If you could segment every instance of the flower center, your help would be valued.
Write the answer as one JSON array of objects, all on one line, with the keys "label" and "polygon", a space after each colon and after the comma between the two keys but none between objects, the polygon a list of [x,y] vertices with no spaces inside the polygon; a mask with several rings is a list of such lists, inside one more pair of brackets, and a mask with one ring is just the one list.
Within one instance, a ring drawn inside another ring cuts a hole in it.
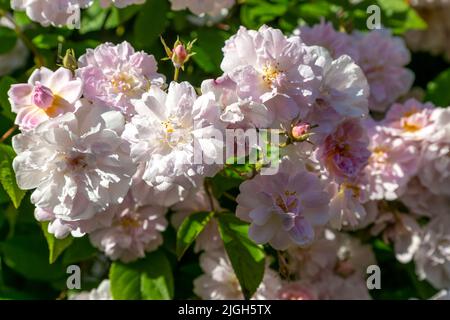
[{"label": "flower center", "polygon": [[134,229],[139,227],[140,225],[139,221],[133,217],[129,215],[128,216],[122,217],[119,222],[122,227],[126,229]]},{"label": "flower center", "polygon": [[263,80],[268,86],[272,86],[277,80],[282,72],[279,68],[279,64],[277,63],[276,65],[270,64],[266,64],[262,69],[262,76]]},{"label": "flower center", "polygon": [[88,164],[84,155],[75,155],[77,156],[67,158],[67,163],[68,165],[72,170],[77,169],[82,169],[86,168]]},{"label": "flower center", "polygon": [[135,78],[130,75],[126,73],[122,72],[119,73],[114,75],[110,81],[115,93],[127,93],[133,90],[135,86]]},{"label": "flower center", "polygon": [[403,122],[402,120],[402,125],[403,129],[407,132],[414,132],[418,131],[422,128],[419,124],[410,122],[411,121],[405,120]]},{"label": "flower center", "polygon": [[341,186],[342,190],[349,190],[352,192],[352,196],[355,198],[359,198],[361,194],[361,188],[356,185],[348,183],[343,183]]},{"label": "flower center", "polygon": [[162,127],[164,131],[164,137],[163,142],[168,145],[172,148],[189,143],[191,142],[190,138],[191,136],[189,130],[185,128],[181,125],[176,120],[172,118],[168,118],[167,120],[161,122]]},{"label": "flower center", "polygon": [[403,114],[403,118],[407,118],[417,113],[418,112],[418,108],[416,107],[414,107],[409,110],[405,111]]},{"label": "flower center", "polygon": [[386,162],[387,156],[387,154],[386,149],[380,146],[376,146],[372,151],[372,153],[371,157],[374,162],[381,163]]},{"label": "flower center", "polygon": [[294,190],[293,192],[289,191],[285,191],[283,195],[278,195],[275,200],[276,205],[280,208],[282,209],[282,211],[286,213],[293,212],[295,208],[297,208],[298,204],[298,200],[296,196],[296,192]]},{"label": "flower center", "polygon": [[171,121],[170,120],[166,120],[166,121],[161,122],[162,126],[165,128],[166,134],[170,134],[174,132],[174,127]]}]

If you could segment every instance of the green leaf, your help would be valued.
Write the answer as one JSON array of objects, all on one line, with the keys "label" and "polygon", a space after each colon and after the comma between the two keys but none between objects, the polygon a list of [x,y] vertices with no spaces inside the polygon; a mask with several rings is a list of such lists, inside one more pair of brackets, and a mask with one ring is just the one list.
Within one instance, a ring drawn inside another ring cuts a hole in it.
[{"label": "green leaf", "polygon": [[91,258],[95,255],[97,251],[91,244],[87,236],[80,238],[74,238],[71,246],[68,247],[64,252],[62,261],[64,265],[68,265],[76,263],[87,260]]},{"label": "green leaf", "polygon": [[6,27],[0,26],[0,40],[1,38],[0,45],[0,54],[4,54],[10,52],[15,46],[17,42],[17,36],[14,30],[11,29]]},{"label": "green leaf", "polygon": [[8,0],[0,0],[0,9],[6,10],[10,10],[10,2],[12,1]]},{"label": "green leaf", "polygon": [[245,180],[245,177],[250,177],[253,171],[253,164],[244,164],[242,165],[238,164],[234,164],[227,167],[214,176],[211,180],[210,178],[212,189],[213,195],[218,199],[226,192],[234,188],[238,188],[241,183]]},{"label": "green leaf", "polygon": [[167,24],[167,13],[169,10],[169,5],[167,0],[148,0],[144,5],[140,6],[141,9],[135,21],[134,28],[134,36],[137,45],[143,47],[149,47],[156,41],[157,41],[166,28]]},{"label": "green leaf", "polygon": [[286,14],[289,7],[289,1],[283,1],[271,2],[261,1],[248,1],[241,7],[240,16],[243,25],[249,28],[256,29],[260,27],[260,26]]},{"label": "green leaf", "polygon": [[220,30],[208,28],[203,28],[197,30],[191,34],[191,39],[197,38],[197,41],[194,46],[192,51],[196,53],[192,58],[199,67],[205,72],[217,75],[221,75],[220,65],[223,58],[222,49],[226,39],[230,36],[225,32]]},{"label": "green leaf", "polygon": [[392,29],[393,33],[398,34],[402,34],[407,31],[413,29],[419,30],[424,29],[427,27],[426,23],[417,13],[414,9],[403,0],[391,0],[387,1],[383,0],[377,0],[377,4],[381,7],[383,13],[382,18],[383,24],[387,27]]},{"label": "green leaf", "polygon": [[3,204],[7,203],[11,200],[10,199],[8,195],[5,191],[1,185],[0,186],[0,205]]},{"label": "green leaf", "polygon": [[299,16],[309,22],[315,22],[319,21],[323,17],[328,17],[335,13],[336,9],[336,6],[326,1],[316,1],[313,3],[304,3],[299,6]]},{"label": "green leaf", "polygon": [[118,262],[114,262],[111,267],[109,276],[111,283],[111,290],[113,298],[117,300],[132,300],[145,299],[152,300],[169,299],[173,298],[174,290],[174,282],[170,264],[168,259],[162,251],[157,251],[148,254],[145,258],[129,264]]},{"label": "green leaf", "polygon": [[49,233],[48,231],[48,227],[49,223],[45,222],[41,224],[41,227],[47,242],[49,250],[49,264],[53,264],[56,260],[64,251],[66,249],[72,244],[73,240],[74,239],[70,236],[69,236],[63,239],[56,239],[54,235]]},{"label": "green leaf", "polygon": [[435,79],[428,83],[426,92],[425,101],[432,101],[435,105],[445,107],[450,105],[450,69],[447,69],[438,75]]},{"label": "green leaf", "polygon": [[50,264],[48,263],[46,243],[41,234],[31,234],[29,235],[24,235],[16,236],[1,243],[1,247],[6,265],[26,278],[31,280],[50,281],[61,279],[66,276],[65,270],[60,263]]},{"label": "green leaf", "polygon": [[95,1],[93,5],[88,8],[89,9],[83,10],[81,17],[81,26],[79,30],[80,34],[85,34],[89,32],[97,31],[101,30],[104,24],[108,14],[109,9],[104,9],[100,6],[99,2]]},{"label": "green leaf", "polygon": [[107,20],[106,19],[105,28],[108,29],[112,29],[118,27],[118,26],[123,24],[132,18],[141,10],[141,6],[137,5],[133,5],[120,9],[115,7],[111,8],[111,12]]},{"label": "green leaf", "polygon": [[182,259],[181,258],[189,247],[195,240],[198,236],[204,229],[213,216],[214,212],[197,212],[192,214],[185,218],[178,230],[177,234],[177,238],[176,251],[178,259]]},{"label": "green leaf", "polygon": [[248,225],[237,218],[232,214],[222,214],[218,216],[220,233],[228,256],[241,286],[245,298],[250,299],[256,291],[263,279],[265,267],[265,254],[263,248],[255,244],[248,236]]},{"label": "green leaf", "polygon": [[174,282],[170,263],[166,256],[160,251],[148,254],[145,260],[147,266],[145,270],[141,275],[141,289],[142,299],[149,300],[168,300],[174,297]]},{"label": "green leaf", "polygon": [[11,199],[15,207],[18,208],[26,192],[20,189],[17,184],[14,171],[12,167],[12,163],[14,156],[14,152],[11,147],[6,145],[0,144],[0,182],[7,193]]},{"label": "green leaf", "polygon": [[64,41],[64,37],[60,35],[56,34],[40,34],[35,37],[34,37],[32,41],[34,45],[38,48],[43,49],[52,49],[57,47],[59,43],[60,43]]},{"label": "green leaf", "polygon": [[136,268],[134,264],[124,264],[120,262],[114,262],[111,266],[109,275],[112,295],[115,300],[136,300],[141,299],[140,284],[141,286],[141,274],[140,269]]},{"label": "green leaf", "polygon": [[8,76],[4,76],[0,81],[0,98],[1,114],[10,120],[13,121],[15,120],[15,115],[11,110],[11,106],[8,99],[8,94],[7,94],[11,86],[11,85],[16,83],[16,80],[13,78]]},{"label": "green leaf", "polygon": [[19,26],[23,26],[30,25],[32,22],[28,16],[27,15],[25,11],[14,11],[13,13],[14,19],[17,25]]}]

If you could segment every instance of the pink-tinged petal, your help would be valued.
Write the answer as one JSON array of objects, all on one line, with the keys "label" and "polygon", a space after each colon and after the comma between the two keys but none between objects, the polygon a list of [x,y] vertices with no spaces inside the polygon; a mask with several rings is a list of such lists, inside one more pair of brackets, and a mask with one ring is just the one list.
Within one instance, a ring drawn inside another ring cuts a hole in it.
[{"label": "pink-tinged petal", "polygon": [[272,214],[271,208],[263,207],[259,207],[254,209],[249,212],[249,216],[253,223],[257,225],[261,226],[267,223],[270,218],[271,218]]},{"label": "pink-tinged petal", "polygon": [[270,241],[274,235],[276,231],[275,227],[274,229],[270,224],[267,224],[263,226],[259,226],[255,224],[251,224],[249,228],[249,236],[254,242],[258,244],[262,244],[266,243]]},{"label": "pink-tinged petal", "polygon": [[72,80],[73,76],[72,77],[72,72],[68,69],[61,67],[60,67],[52,74],[48,82],[46,83],[43,82],[45,85],[51,88],[53,92],[57,93],[61,91],[64,86]]},{"label": "pink-tinged petal", "polygon": [[28,84],[33,85],[37,82],[41,82],[43,84],[47,86],[53,74],[53,71],[45,67],[41,67],[41,68],[34,70],[29,79],[28,80]]},{"label": "pink-tinged petal", "polygon": [[278,229],[276,233],[272,239],[270,241],[271,246],[277,250],[286,250],[290,246],[293,244],[291,239],[290,239],[289,235],[285,230],[279,229]]},{"label": "pink-tinged petal", "polygon": [[294,227],[290,230],[288,231],[289,235],[294,242],[299,245],[302,246],[308,245],[310,243],[314,240],[314,230],[311,225],[306,219],[298,218],[295,221]]},{"label": "pink-tinged petal", "polygon": [[328,203],[330,199],[329,195],[325,192],[318,191],[320,192],[308,192],[302,195],[301,201],[303,205],[307,208],[313,208],[322,207]]},{"label": "pink-tinged petal", "polygon": [[29,84],[13,84],[9,90],[8,92],[8,96],[11,103],[12,111],[14,112],[18,112],[18,111],[22,106],[26,106],[31,104],[31,95],[33,90],[33,86]]},{"label": "pink-tinged petal", "polygon": [[76,101],[81,98],[83,85],[81,80],[80,79],[76,79],[68,82],[61,87],[60,86],[59,91],[54,91],[54,94],[64,98],[66,101],[72,104],[76,102]]},{"label": "pink-tinged petal", "polygon": [[41,123],[45,122],[49,118],[45,111],[39,108],[31,106],[23,108],[19,110],[16,117],[15,122],[22,130],[30,130],[36,127]]}]

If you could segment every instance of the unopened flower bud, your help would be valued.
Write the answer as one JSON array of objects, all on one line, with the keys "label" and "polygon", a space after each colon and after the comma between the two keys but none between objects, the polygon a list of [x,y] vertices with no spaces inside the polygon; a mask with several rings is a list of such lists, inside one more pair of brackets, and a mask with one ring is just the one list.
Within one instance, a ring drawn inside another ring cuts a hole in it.
[{"label": "unopened flower bud", "polygon": [[75,54],[73,49],[68,49],[66,52],[65,56],[62,59],[62,65],[63,67],[72,71],[76,70],[78,67],[77,58],[76,60]]},{"label": "unopened flower bud", "polygon": [[293,126],[292,127],[291,132],[291,136],[294,141],[298,141],[299,142],[304,141],[311,135],[310,131],[311,127],[309,123],[300,122]]},{"label": "unopened flower bud", "polygon": [[184,64],[187,60],[188,56],[188,53],[184,45],[183,44],[179,44],[174,48],[173,52],[172,61],[173,62],[175,67],[178,68],[179,68],[184,65]]}]

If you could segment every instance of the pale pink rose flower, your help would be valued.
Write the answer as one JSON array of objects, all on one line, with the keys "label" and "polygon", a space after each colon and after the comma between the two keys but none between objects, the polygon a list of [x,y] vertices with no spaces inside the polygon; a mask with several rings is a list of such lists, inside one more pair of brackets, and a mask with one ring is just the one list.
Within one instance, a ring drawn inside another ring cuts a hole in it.
[{"label": "pale pink rose flower", "polygon": [[[328,52],[322,48],[317,49],[318,55],[322,58],[316,63],[322,67],[322,74],[319,91],[316,102],[320,104],[327,104],[343,117],[366,117],[369,112],[368,108],[369,100],[369,85],[363,72],[351,57],[347,55],[343,55],[334,60],[330,56]],[[316,112],[313,108],[310,112]]]},{"label": "pale pink rose flower", "polygon": [[331,56],[336,59],[345,54],[350,56],[356,61],[358,57],[358,52],[354,45],[351,36],[343,32],[339,32],[334,29],[333,24],[322,19],[320,23],[312,26],[302,26],[295,30],[293,34],[299,35],[306,45],[313,46],[315,45],[323,47],[328,50]]},{"label": "pale pink rose flower", "polygon": [[[275,119],[276,115],[274,111],[263,104],[256,102],[249,98],[239,99],[237,85],[228,75],[224,75],[214,80],[212,79],[203,81],[201,86],[202,94],[210,99],[211,103],[216,104],[220,114],[219,116],[221,120],[227,128],[269,128]],[[217,117],[217,115],[212,115],[213,117]]]},{"label": "pale pink rose flower", "polygon": [[376,263],[375,257],[370,246],[362,243],[356,238],[344,233],[332,232],[331,230],[325,229],[321,239],[306,248],[292,248],[288,250],[288,261],[291,261],[291,276],[295,279],[300,279],[299,281],[284,283],[279,292],[280,298],[285,299],[369,299],[370,297],[368,293],[365,280],[367,267]]},{"label": "pale pink rose flower", "polygon": [[96,247],[102,251],[113,260],[120,260],[124,262],[130,262],[145,257],[146,252],[150,252],[156,250],[163,242],[162,232],[166,229],[168,223],[165,217],[166,208],[156,206],[141,206],[135,202],[130,193],[124,201],[120,204],[107,209],[106,215],[112,215],[112,221],[110,225],[98,228],[89,234],[90,241]]},{"label": "pale pink rose flower", "polygon": [[93,0],[11,0],[11,6],[13,10],[25,11],[27,16],[33,21],[40,23],[43,26],[47,26],[51,25],[60,27],[76,23],[75,19],[80,16],[80,8],[85,8],[93,4]]},{"label": "pale pink rose flower", "polygon": [[[200,255],[200,266],[205,273],[194,280],[194,293],[202,299],[207,300],[240,300],[244,299],[240,285],[227,256],[223,249],[217,249],[219,250],[207,251]],[[278,291],[281,286],[281,281],[278,274],[266,266],[264,277],[255,294],[253,295],[252,300],[269,300],[276,299]]]},{"label": "pale pink rose flower", "polygon": [[405,186],[413,176],[417,173],[420,162],[420,151],[415,144],[404,140],[402,136],[399,137],[393,136],[388,133],[391,128],[384,125],[379,125],[372,121],[366,122],[370,139],[369,149],[371,153],[367,166],[365,170],[368,181],[367,189],[370,195],[370,200],[379,200],[383,199],[390,200],[396,200],[405,190]]},{"label": "pale pink rose flower", "polygon": [[365,34],[360,32],[354,32],[352,35],[353,41],[357,47],[358,55],[357,63],[363,70],[370,86],[370,90],[369,109],[382,112],[386,110],[389,105],[395,101],[402,95],[407,93],[413,84],[414,76],[410,70],[404,67],[410,62],[410,54],[402,38],[391,36],[390,32],[385,30],[375,30]]},{"label": "pale pink rose flower", "polygon": [[422,280],[426,279],[430,283],[437,289],[444,289],[450,287],[450,235],[448,231],[450,228],[450,215],[441,215],[431,220],[425,227],[422,233],[421,244],[414,257],[417,276]]},{"label": "pale pink rose flower", "polygon": [[94,101],[100,101],[115,109],[120,111],[129,117],[135,114],[134,107],[132,103],[132,99],[141,99],[144,93],[148,91],[152,85],[161,86],[165,84],[165,77],[157,72],[157,62],[153,55],[149,55],[142,51],[136,52],[128,42],[125,41],[117,45],[110,43],[105,43],[100,45],[94,49],[88,49],[84,55],[79,58],[78,67],[75,74],[83,80],[84,85],[83,92],[84,97]]},{"label": "pale pink rose flower", "polygon": [[441,215],[450,214],[450,196],[444,195],[437,195],[431,192],[429,188],[426,187],[421,183],[419,178],[415,177],[407,185],[403,194],[400,198],[403,204],[405,204],[412,213],[423,216],[428,217],[433,217]]},{"label": "pale pink rose flower", "polygon": [[275,112],[279,121],[292,119],[301,112],[305,115],[309,110],[309,106],[315,101],[322,71],[320,65],[321,57],[317,47],[308,47],[303,44],[300,38],[295,36],[288,38],[278,29],[263,26],[257,31],[241,27],[236,35],[227,40],[223,49],[224,58],[221,64],[222,69],[237,85],[239,98],[250,98],[257,103],[262,103]]},{"label": "pale pink rose flower", "polygon": [[15,123],[24,131],[30,130],[49,119],[54,118],[66,113],[75,111],[76,107],[76,103],[80,98],[82,94],[82,81],[78,78],[74,78],[70,70],[64,68],[60,68],[54,72],[44,67],[42,67],[33,72],[27,83],[12,85],[8,93],[9,100],[11,104],[11,108],[13,112],[17,113]]},{"label": "pale pink rose flower", "polygon": [[299,164],[286,159],[281,162],[277,175],[258,175],[252,179],[246,181],[240,185],[240,193],[236,200],[238,204],[235,214],[241,219],[251,223],[249,231],[250,238],[259,244],[269,243],[276,249],[283,250],[292,245],[306,246],[315,239],[314,227],[323,225],[328,222],[329,217],[328,212],[329,196],[324,190],[322,183],[316,174],[307,171]]},{"label": "pale pink rose flower", "polygon": [[73,237],[82,237],[86,234],[91,232],[99,228],[110,226],[113,216],[109,210],[96,213],[92,218],[79,220],[65,220],[56,216],[54,212],[50,209],[46,209],[37,207],[34,212],[34,215],[37,221],[44,222],[49,222],[47,229],[49,233],[54,235],[58,239],[66,238],[69,234]]},{"label": "pale pink rose flower", "polygon": [[435,109],[434,105],[431,103],[422,103],[414,99],[409,99],[403,103],[396,103],[392,105],[386,114],[385,118],[381,123],[383,126],[383,130],[387,131],[389,134],[400,137],[405,140],[412,141],[417,141],[419,142],[430,136],[435,130],[434,122],[432,118],[432,115]]},{"label": "pale pink rose flower", "polygon": [[362,125],[361,120],[354,118],[345,120],[338,125],[334,132],[328,135],[322,144],[318,146],[317,154],[317,158],[326,169],[330,178],[340,183],[356,181],[360,176],[367,164],[370,154],[368,148],[369,140],[365,129]]},{"label": "pale pink rose flower", "polygon": [[93,289],[90,291],[83,291],[75,294],[69,295],[68,300],[113,300],[112,295],[110,289],[110,283],[109,279],[106,279],[101,282],[98,287]]},{"label": "pale pink rose flower", "polygon": [[434,194],[449,197],[450,195],[450,111],[448,108],[440,109],[434,109],[431,116],[433,131],[422,143],[421,167],[418,174],[421,183],[429,189]]},{"label": "pale pink rose flower", "polygon": [[337,257],[337,249],[339,244],[336,240],[336,233],[328,229],[316,230],[317,235],[318,233],[317,239],[308,246],[304,247],[293,246],[287,250],[287,270],[292,274],[296,275],[301,278],[312,278],[318,275],[324,270],[334,267]]},{"label": "pale pink rose flower", "polygon": [[235,4],[236,0],[170,0],[172,10],[177,11],[181,10],[188,9],[194,14],[199,16],[206,15],[214,17],[219,16],[229,9]]},{"label": "pale pink rose flower", "polygon": [[31,200],[37,207],[49,210],[58,218],[68,221],[88,220],[110,206],[122,202],[130,187],[132,176],[137,169],[129,157],[129,144],[120,137],[125,122],[123,116],[118,111],[111,111],[106,107],[86,103],[74,113],[67,113],[61,116],[44,122],[34,129],[13,137],[13,146],[17,154],[13,162],[13,166],[19,187],[25,190],[35,189],[31,196]]},{"label": "pale pink rose flower", "polygon": [[368,214],[364,205],[369,200],[367,191],[363,183],[357,182],[353,183],[343,183],[339,185],[331,182],[328,188],[331,194],[330,207],[330,226],[338,230],[344,229],[355,230],[361,228],[366,222],[368,218]]},{"label": "pale pink rose flower", "polygon": [[419,225],[415,220],[414,216],[393,210],[382,208],[379,212],[379,214],[369,232],[376,237],[380,235],[385,243],[392,243],[394,248],[396,258],[400,263],[409,263],[420,246],[421,238],[421,230]]},{"label": "pale pink rose flower", "polygon": [[356,238],[345,233],[335,232],[325,228],[322,233],[320,238],[309,246],[304,248],[298,247],[293,247],[288,250],[288,270],[295,276],[301,279],[313,279],[319,277],[321,273],[331,270],[342,277],[347,277],[351,275],[356,274],[362,277],[366,274],[366,268],[370,265],[375,263],[375,257],[371,249],[370,245],[363,244]]},{"label": "pale pink rose flower", "polygon": [[153,87],[139,100],[134,101],[136,113],[125,127],[122,137],[131,143],[131,157],[143,170],[142,179],[153,188],[161,205],[170,206],[185,199],[191,190],[199,186],[204,176],[214,176],[220,168],[223,157],[223,140],[215,126],[203,115],[209,113],[208,108],[215,107],[205,103],[203,99],[198,99],[194,88],[187,82],[177,83],[172,81],[167,93],[157,87]]}]

